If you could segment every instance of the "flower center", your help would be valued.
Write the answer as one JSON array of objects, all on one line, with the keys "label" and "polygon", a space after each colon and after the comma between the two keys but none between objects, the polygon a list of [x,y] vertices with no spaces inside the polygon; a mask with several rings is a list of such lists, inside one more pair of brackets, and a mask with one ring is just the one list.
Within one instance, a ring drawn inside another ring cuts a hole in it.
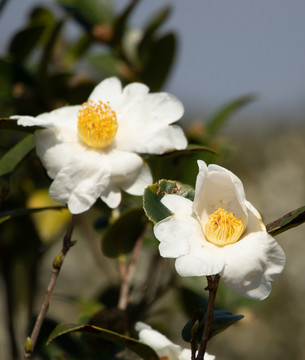
[{"label": "flower center", "polygon": [[83,103],[83,107],[78,113],[78,134],[83,142],[91,147],[98,148],[102,148],[106,147],[112,143],[115,137],[118,128],[118,124],[116,114],[111,108],[108,103],[106,104],[101,101],[95,103],[92,101],[90,99],[88,103]]},{"label": "flower center", "polygon": [[237,218],[231,213],[229,213],[223,209],[219,208],[219,209],[210,215],[209,216],[206,224],[205,225],[205,232],[207,240],[212,243],[218,246],[223,246],[234,243],[238,241],[244,229],[244,225],[241,218]]}]

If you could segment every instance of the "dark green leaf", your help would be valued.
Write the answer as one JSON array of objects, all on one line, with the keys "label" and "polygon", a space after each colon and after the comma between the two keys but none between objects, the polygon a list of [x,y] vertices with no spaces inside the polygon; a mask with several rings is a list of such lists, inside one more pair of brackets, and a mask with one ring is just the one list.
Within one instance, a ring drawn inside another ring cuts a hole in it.
[{"label": "dark green leaf", "polygon": [[[13,68],[10,62],[7,61],[3,59],[0,59],[0,84],[1,82],[0,91],[0,110],[1,108],[1,103],[3,102],[7,102],[11,101],[12,95],[12,82]],[[1,112],[3,115],[2,111]]]},{"label": "dark green leaf", "polygon": [[[211,328],[209,339],[228,328],[228,327],[232,325],[243,318],[243,315],[234,315],[229,312],[221,310],[214,310],[214,316]],[[190,342],[192,335],[192,330],[193,326],[192,321],[189,321],[184,327],[182,331],[182,336],[185,341]],[[196,334],[197,334],[196,339],[198,343],[200,343],[204,329],[205,316],[197,329]]]},{"label": "dark green leaf", "polygon": [[305,222],[305,206],[303,206],[299,208],[288,213],[282,217],[271,223],[266,226],[268,233],[272,235],[273,236],[275,236],[287,230],[297,226],[300,225]]},{"label": "dark green leaf", "polygon": [[256,100],[256,96],[252,94],[248,95],[246,95],[234,100],[220,109],[209,121],[207,125],[207,131],[209,135],[210,136],[214,136],[220,128],[224,125],[227,120],[232,114],[240,109],[244,106],[253,101]]},{"label": "dark green leaf", "polygon": [[118,61],[117,57],[111,54],[103,54],[101,55],[91,56],[89,60],[90,60],[91,64],[104,75],[107,76],[113,76],[117,75],[118,71],[118,65],[119,61]]},{"label": "dark green leaf", "polygon": [[145,37],[149,37],[166,21],[170,14],[172,9],[171,6],[165,6],[165,7],[157,12],[151,19],[147,25],[144,31],[144,39]]},{"label": "dark green leaf", "polygon": [[153,158],[157,157],[158,158],[162,157],[179,156],[185,156],[196,155],[201,156],[203,152],[206,152],[214,154],[218,154],[217,152],[210,148],[205,146],[189,144],[187,148],[186,149],[169,151],[159,155],[154,155],[156,154],[151,155],[147,155],[146,157]]},{"label": "dark green leaf", "polygon": [[65,206],[59,205],[55,205],[57,206],[52,206],[37,208],[23,208],[6,211],[0,212],[0,224],[15,217],[20,216],[28,215],[34,213],[49,210],[61,210],[66,208]]},{"label": "dark green leaf", "polygon": [[46,29],[46,25],[42,24],[34,25],[29,27],[22,30],[15,35],[10,45],[9,50],[12,55],[17,62],[24,62],[27,58],[32,52],[39,43]]},{"label": "dark green leaf", "polygon": [[99,327],[93,325],[81,324],[59,324],[53,331],[50,335],[48,340],[47,345],[52,341],[58,337],[68,333],[74,332],[78,332],[91,334],[96,335],[104,339],[115,343],[119,345],[129,349],[138,355],[145,360],[159,360],[159,358],[155,351],[148,346],[134,339]]},{"label": "dark green leaf", "polygon": [[173,63],[174,57],[176,50],[176,37],[172,32],[158,39],[152,44],[147,57],[146,58],[146,63],[143,70],[143,79],[146,84],[150,87],[151,91],[156,91],[160,89],[165,81],[168,75],[170,70]]},{"label": "dark green leaf", "polygon": [[34,135],[30,134],[24,138],[16,145],[12,148],[5,154],[3,156],[0,160],[0,176],[7,174],[13,171],[15,168],[22,160],[34,147]]},{"label": "dark green leaf", "polygon": [[27,126],[25,127],[18,125],[17,126],[17,121],[16,119],[4,118],[0,118],[0,131],[5,130],[21,131],[22,132],[32,133],[40,127]]},{"label": "dark green leaf", "polygon": [[116,44],[121,44],[126,28],[128,20],[136,6],[139,2],[139,0],[132,0],[124,10],[116,19],[114,25],[114,32],[113,43]]},{"label": "dark green leaf", "polygon": [[102,249],[104,254],[109,257],[117,257],[122,254],[126,254],[132,250],[136,241],[142,234],[145,228],[146,224],[146,219],[142,209],[132,209],[123,213],[114,223],[109,226],[104,234],[102,242]]},{"label": "dark green leaf", "polygon": [[79,38],[66,49],[64,56],[64,62],[66,67],[68,68],[73,65],[74,65],[77,60],[84,55],[84,53],[88,50],[92,43],[92,37],[85,33],[84,35]]},{"label": "dark green leaf", "polygon": [[147,187],[144,192],[143,201],[143,207],[146,214],[149,220],[156,223],[171,215],[172,213],[160,201],[165,194],[170,194],[177,193],[178,189],[177,185],[175,181],[165,180],[164,179],[158,181],[158,182]]},{"label": "dark green leaf", "polygon": [[90,30],[94,26],[112,22],[113,16],[113,5],[111,0],[57,0],[60,5],[74,16],[77,21],[87,29]]}]

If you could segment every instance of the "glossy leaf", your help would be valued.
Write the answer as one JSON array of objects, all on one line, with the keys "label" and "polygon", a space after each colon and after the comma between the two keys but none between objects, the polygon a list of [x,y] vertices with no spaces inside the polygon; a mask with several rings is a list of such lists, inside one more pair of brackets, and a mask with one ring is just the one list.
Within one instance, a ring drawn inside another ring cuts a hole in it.
[{"label": "glossy leaf", "polygon": [[216,133],[219,129],[220,130],[230,116],[235,112],[239,110],[244,106],[253,101],[256,100],[256,96],[252,94],[248,95],[246,95],[239,98],[221,108],[210,120],[207,124],[207,131],[209,135],[209,136],[213,137]]},{"label": "glossy leaf", "polygon": [[15,168],[22,160],[34,147],[34,135],[30,134],[24,138],[16,145],[12,148],[5,154],[4,154],[0,160],[0,176],[7,174],[13,171]]},{"label": "glossy leaf", "polygon": [[[243,315],[234,315],[229,312],[221,310],[215,310],[210,332],[209,339],[226,329],[244,317]],[[192,330],[193,326],[192,321],[189,321],[184,327],[182,331],[182,336],[185,341],[190,342],[192,335]],[[203,318],[196,332],[196,340],[200,343],[204,329],[204,324],[205,318]]]},{"label": "glossy leaf", "polygon": [[29,215],[30,214],[48,210],[61,210],[66,208],[65,206],[59,205],[55,205],[57,206],[52,206],[36,208],[23,208],[0,212],[0,224],[6,221],[19,216]]},{"label": "glossy leaf", "polygon": [[59,324],[53,331],[50,335],[48,340],[47,345],[52,341],[58,337],[68,333],[77,332],[85,333],[95,335],[100,337],[105,340],[113,342],[119,345],[129,349],[138,355],[145,360],[159,360],[159,358],[155,351],[148,346],[134,339],[99,327],[93,325],[81,324]]},{"label": "glossy leaf", "polygon": [[272,235],[273,236],[275,236],[283,232],[292,228],[300,225],[305,222],[305,206],[303,206],[299,208],[288,213],[282,217],[271,223],[266,226],[268,233]]},{"label": "glossy leaf", "polygon": [[172,214],[160,201],[165,194],[170,194],[177,193],[178,189],[177,185],[175,181],[167,180],[162,180],[158,180],[158,182],[147,187],[144,192],[143,201],[143,207],[145,212],[148,219],[154,223],[156,223],[171,215]]},{"label": "glossy leaf", "polygon": [[147,222],[142,209],[138,208],[129,210],[124,213],[112,224],[108,227],[104,234],[102,241],[102,250],[105,255],[109,257],[117,257],[122,254],[126,254],[132,250],[136,241],[142,234],[145,228]]}]

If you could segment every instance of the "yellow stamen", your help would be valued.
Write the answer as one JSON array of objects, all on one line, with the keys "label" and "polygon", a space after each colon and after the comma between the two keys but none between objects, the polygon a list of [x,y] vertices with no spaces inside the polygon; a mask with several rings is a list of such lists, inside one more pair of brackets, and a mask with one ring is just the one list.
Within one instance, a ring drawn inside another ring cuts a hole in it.
[{"label": "yellow stamen", "polygon": [[205,234],[208,241],[218,246],[223,246],[237,242],[242,234],[244,229],[244,224],[241,218],[237,218],[231,213],[229,213],[223,209],[219,208],[219,209],[210,215],[209,216],[206,224],[205,225]]},{"label": "yellow stamen", "polygon": [[118,128],[118,124],[116,114],[111,108],[108,103],[107,105],[101,101],[95,103],[92,101],[83,104],[83,108],[78,112],[78,134],[83,142],[91,147],[98,148],[104,148],[111,144],[115,137]]}]

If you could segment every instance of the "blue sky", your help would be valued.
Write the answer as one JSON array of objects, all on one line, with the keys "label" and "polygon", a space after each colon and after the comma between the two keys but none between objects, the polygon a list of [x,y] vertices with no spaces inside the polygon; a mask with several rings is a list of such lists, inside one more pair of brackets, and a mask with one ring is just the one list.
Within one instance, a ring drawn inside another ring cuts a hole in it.
[{"label": "blue sky", "polygon": [[[151,14],[166,4],[173,4],[173,12],[163,29],[178,32],[180,46],[177,61],[165,89],[174,94],[184,102],[187,111],[199,117],[203,111],[210,112],[231,99],[249,93],[259,94],[259,100],[247,107],[247,112],[262,113],[299,114],[304,112],[305,88],[305,1],[300,0],[181,0],[142,0],[132,21],[136,25],[144,24]],[[9,35],[23,23],[25,14],[32,5],[39,2],[34,0],[10,0],[0,20],[0,45],[2,50]],[[118,7],[127,4],[127,0],[115,0]],[[44,0],[39,3],[52,4],[53,0]]]}]

